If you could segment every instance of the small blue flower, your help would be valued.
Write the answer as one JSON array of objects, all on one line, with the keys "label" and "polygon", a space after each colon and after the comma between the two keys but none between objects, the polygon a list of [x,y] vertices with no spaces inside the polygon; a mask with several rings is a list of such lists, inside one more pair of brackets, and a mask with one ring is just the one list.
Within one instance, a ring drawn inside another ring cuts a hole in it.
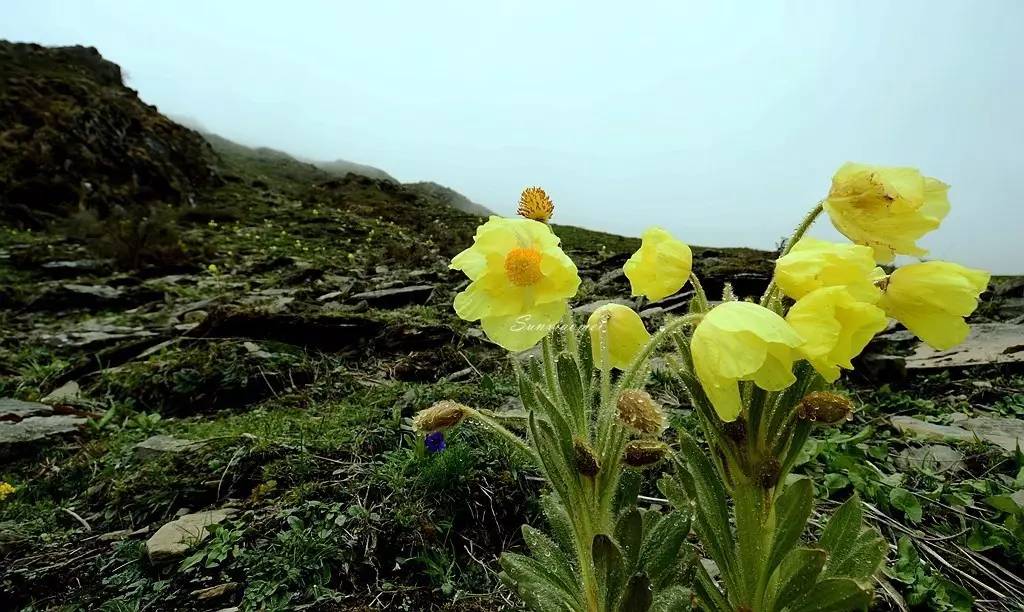
[{"label": "small blue flower", "polygon": [[443,431],[436,431],[427,435],[425,439],[425,445],[428,452],[434,454],[444,451],[446,447],[446,443]]}]

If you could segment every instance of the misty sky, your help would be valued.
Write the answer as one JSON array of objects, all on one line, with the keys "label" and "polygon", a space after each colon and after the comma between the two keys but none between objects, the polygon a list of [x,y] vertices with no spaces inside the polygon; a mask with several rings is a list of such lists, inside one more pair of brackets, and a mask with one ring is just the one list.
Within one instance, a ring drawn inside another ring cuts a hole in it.
[{"label": "misty sky", "polygon": [[[125,69],[132,87],[167,114],[193,118],[208,129],[247,144],[270,146],[309,158],[344,159],[378,166],[403,181],[432,180],[449,186],[502,214],[512,214],[522,186],[543,185],[556,202],[556,221],[631,235],[657,223],[694,245],[772,247],[827,190],[832,173],[844,161],[915,166],[951,184],[952,212],[940,230],[921,241],[933,255],[1002,273],[1024,273],[1024,2],[1014,0],[975,2],[713,2],[613,3],[388,1],[356,2],[131,2],[0,0],[0,38],[49,44],[90,44]],[[837,236],[825,221],[812,233],[825,237]]]}]

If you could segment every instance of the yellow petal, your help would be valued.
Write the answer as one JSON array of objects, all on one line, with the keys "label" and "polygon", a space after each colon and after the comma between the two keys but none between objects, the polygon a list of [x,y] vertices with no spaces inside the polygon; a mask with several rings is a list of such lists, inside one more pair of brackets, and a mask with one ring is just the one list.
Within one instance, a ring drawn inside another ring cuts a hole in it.
[{"label": "yellow petal", "polygon": [[881,291],[875,284],[877,275],[873,250],[868,246],[834,243],[806,237],[797,242],[789,253],[776,261],[775,280],[784,294],[794,299],[798,299],[819,288],[835,286],[845,287],[857,300],[875,303],[881,296]]},{"label": "yellow petal", "polygon": [[486,318],[481,320],[481,327],[490,340],[508,350],[516,352],[526,350],[534,346],[558,324],[569,308],[565,302],[553,302],[538,307],[527,313]]},{"label": "yellow petal", "polygon": [[826,287],[809,293],[796,302],[785,318],[806,341],[798,350],[827,381],[834,382],[839,376],[839,368],[852,369],[851,359],[859,354],[874,335],[886,327],[887,319],[883,310],[872,304],[858,301],[843,287]]},{"label": "yellow petal", "polygon": [[588,320],[588,327],[591,339],[594,362],[600,365],[602,360],[601,349],[601,329],[606,329],[605,337],[608,344],[609,366],[616,368],[626,370],[650,339],[650,335],[638,314],[629,307],[619,304],[610,303],[600,307],[592,313]]},{"label": "yellow petal", "polygon": [[655,227],[647,229],[642,236],[641,246],[624,265],[623,270],[630,282],[632,296],[644,295],[651,301],[660,300],[679,291],[686,283],[690,275],[692,267],[692,252],[686,244],[672,237],[670,233],[661,228]]}]

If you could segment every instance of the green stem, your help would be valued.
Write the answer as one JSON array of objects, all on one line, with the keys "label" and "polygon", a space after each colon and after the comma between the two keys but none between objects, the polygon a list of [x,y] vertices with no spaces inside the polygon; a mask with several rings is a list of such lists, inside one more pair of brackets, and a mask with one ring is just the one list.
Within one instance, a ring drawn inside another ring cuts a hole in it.
[{"label": "green stem", "polygon": [[694,299],[697,300],[699,312],[707,312],[710,308],[706,293],[699,279],[696,274],[691,272],[689,279],[694,288],[695,294]]},{"label": "green stem", "polygon": [[663,342],[670,337],[673,332],[687,325],[695,324],[703,318],[703,313],[692,313],[671,320],[655,333],[634,359],[621,377],[617,386],[618,391],[631,387],[634,383],[638,372],[646,361]]},{"label": "green stem", "polygon": [[467,417],[475,420],[488,429],[507,441],[533,459],[538,462],[534,451],[524,440],[507,429],[492,417],[470,407],[467,413]]},{"label": "green stem", "polygon": [[[815,206],[804,218],[793,233],[787,240],[779,256],[780,258],[788,254],[796,243],[802,238],[817,219],[823,211],[823,201],[819,201]],[[760,301],[761,306],[767,306],[777,291],[777,286],[773,278]]]}]

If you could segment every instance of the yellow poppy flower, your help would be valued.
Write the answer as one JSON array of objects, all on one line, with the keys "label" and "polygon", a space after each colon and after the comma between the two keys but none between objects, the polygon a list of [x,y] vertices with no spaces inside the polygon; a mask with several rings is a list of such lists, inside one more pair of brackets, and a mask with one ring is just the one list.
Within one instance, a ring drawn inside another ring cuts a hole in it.
[{"label": "yellow poppy flower", "polygon": [[872,304],[856,300],[845,287],[835,286],[815,290],[799,299],[787,314],[786,321],[806,340],[799,350],[820,375],[830,383],[839,378],[840,368],[853,369],[851,359],[860,353],[875,334],[886,328],[888,320],[883,310]]},{"label": "yellow poppy flower", "polygon": [[731,301],[718,305],[708,312],[697,326],[692,337],[691,350],[697,376],[704,390],[720,418],[727,422],[734,421],[742,410],[738,381],[751,380],[760,388],[773,391],[784,389],[795,381],[791,366],[798,356],[795,350],[803,344],[803,339],[782,317],[767,308],[748,302]]},{"label": "yellow poppy flower", "polygon": [[775,281],[784,294],[796,300],[820,288],[838,286],[845,287],[855,299],[863,302],[876,303],[881,296],[881,291],[874,282],[884,277],[884,272],[876,266],[872,249],[866,246],[836,243],[805,237],[795,244],[788,254],[779,258],[775,266]]},{"label": "yellow poppy flower", "polygon": [[553,214],[554,206],[550,198],[542,188],[538,187],[527,187],[521,194],[519,205],[516,213],[525,218],[545,223],[548,222]]},{"label": "yellow poppy flower", "polygon": [[692,252],[686,244],[676,239],[668,231],[654,226],[643,233],[641,246],[624,265],[623,270],[630,282],[632,296],[644,295],[651,301],[660,300],[677,292],[686,284],[692,269]]},{"label": "yellow poppy flower", "polygon": [[601,364],[600,330],[603,326],[606,330],[610,367],[626,370],[650,339],[650,335],[638,314],[630,308],[620,304],[611,303],[602,306],[595,310],[588,319],[588,327],[591,338],[591,345],[595,364]]},{"label": "yellow poppy flower", "polygon": [[923,257],[928,251],[917,246],[915,241],[938,227],[951,208],[947,197],[948,185],[936,179],[923,176],[916,168],[886,167],[846,163],[834,175],[830,192],[823,205],[834,226],[851,241],[872,247],[878,264],[891,262],[897,253]]},{"label": "yellow poppy flower", "polygon": [[979,295],[986,290],[990,277],[989,272],[968,268],[951,262],[932,261],[908,265],[895,270],[890,276],[882,298],[879,303],[888,315],[898,320],[920,339],[938,350],[947,350],[962,342],[969,334],[969,327],[963,318],[970,315],[977,308]]},{"label": "yellow poppy flower", "polygon": [[560,241],[543,223],[527,219],[509,219],[493,216],[477,229],[473,245],[453,258],[450,267],[464,272],[473,282],[455,297],[454,307],[458,316],[469,321],[480,320],[483,330],[491,340],[512,352],[531,348],[553,328],[567,311],[567,300],[576,294],[580,281],[576,266],[559,247]]}]

